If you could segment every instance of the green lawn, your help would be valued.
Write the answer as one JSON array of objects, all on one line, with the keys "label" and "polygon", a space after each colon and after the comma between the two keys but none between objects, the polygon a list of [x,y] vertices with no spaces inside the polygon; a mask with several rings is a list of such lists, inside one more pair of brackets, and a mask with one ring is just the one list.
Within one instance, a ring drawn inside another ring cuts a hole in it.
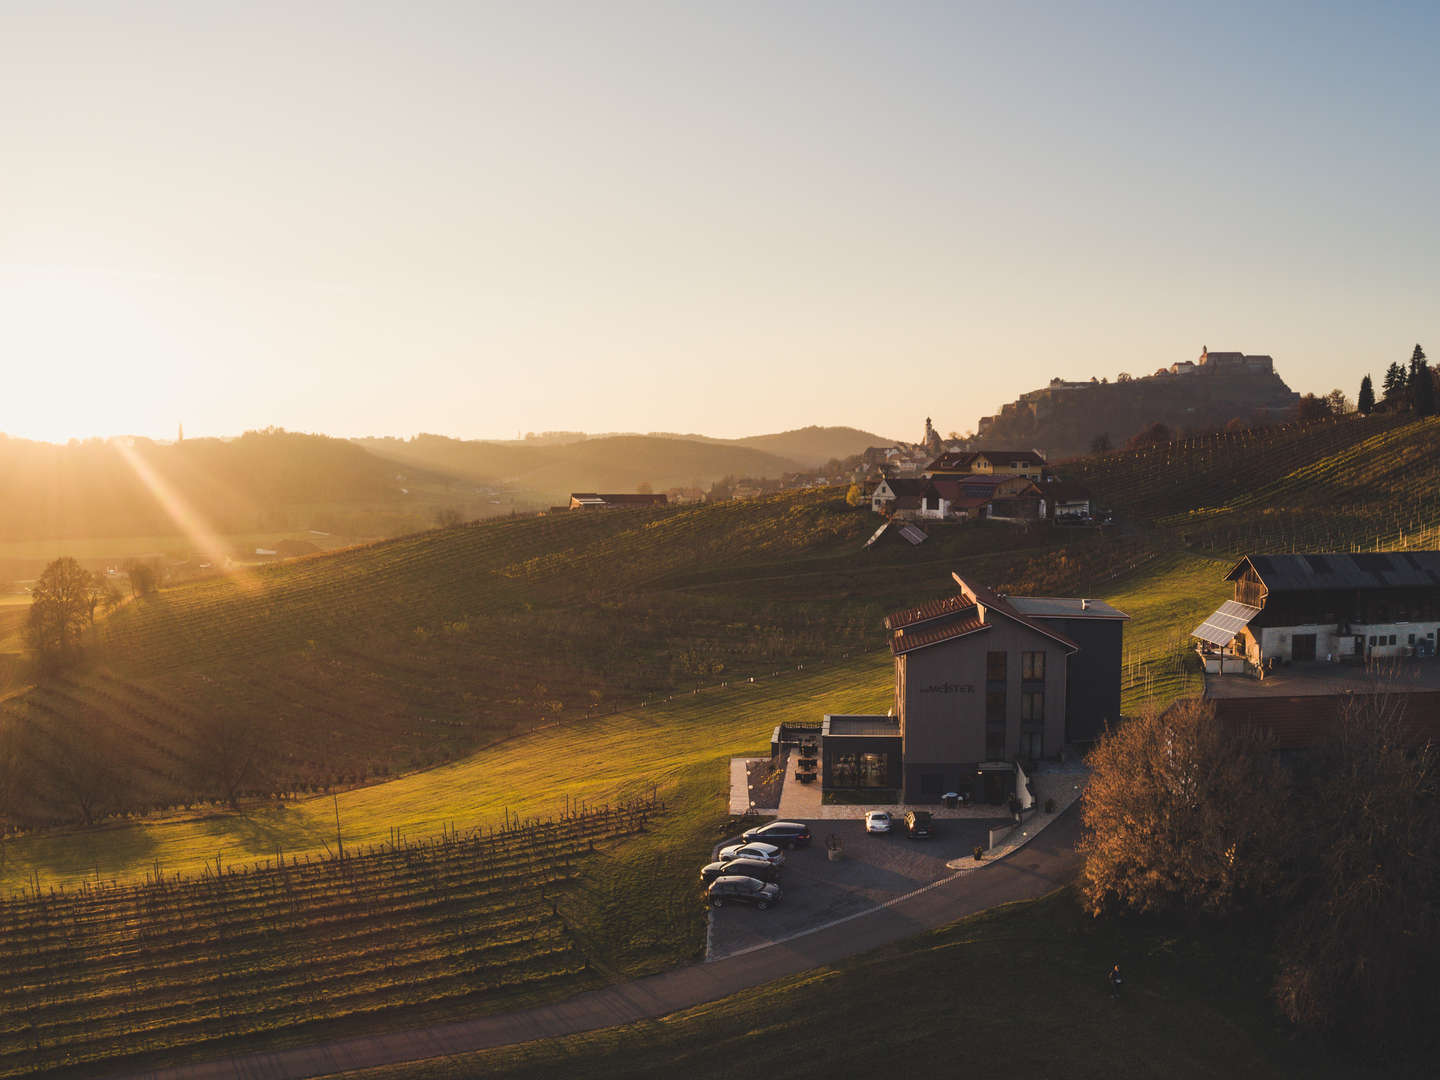
[{"label": "green lawn", "polygon": [[[724,812],[729,756],[767,750],[772,729],[783,720],[816,721],[823,712],[884,710],[892,700],[889,653],[878,654],[743,682],[594,720],[566,721],[496,745],[459,762],[338,794],[342,833],[347,844],[381,842],[396,827],[413,836],[494,824],[505,814],[542,818],[559,812],[567,799],[598,804],[657,784],[667,799],[704,770],[709,813]],[[278,847],[291,855],[335,845],[335,802],[328,795],[246,811],[35,833],[5,840],[0,888],[19,888],[36,871],[44,884],[144,876],[158,862],[167,873],[194,873],[219,853],[230,863],[272,857]],[[687,801],[697,797],[694,786],[685,788]]]},{"label": "green lawn", "polygon": [[[1248,1078],[1393,1076],[1426,1075],[1421,1071],[1329,1051],[1315,1040],[1294,1037],[1266,998],[1269,975],[1262,937],[1242,927],[1186,926],[1153,921],[1093,920],[1083,914],[1068,889],[1034,901],[1014,903],[832,967],[821,968],[654,1021],[485,1052],[342,1074],[348,1080],[449,1080],[482,1075],[527,1080],[563,1076],[568,1080],[653,1077],[728,1078],[746,1064],[765,1077],[960,1076],[989,1072],[1040,1077]],[[1122,998],[1111,1000],[1104,975],[1118,961],[1127,977]]]}]

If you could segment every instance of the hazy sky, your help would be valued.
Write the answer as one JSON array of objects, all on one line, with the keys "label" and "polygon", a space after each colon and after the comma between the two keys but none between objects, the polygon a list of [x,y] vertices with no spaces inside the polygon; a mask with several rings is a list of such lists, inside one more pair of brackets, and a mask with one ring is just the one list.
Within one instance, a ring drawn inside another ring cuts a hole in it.
[{"label": "hazy sky", "polygon": [[1144,373],[1210,349],[1270,353],[1293,389],[1348,391],[1422,341],[1440,356],[1440,5],[961,3],[493,3],[0,2],[0,432],[51,439],[109,433],[230,434],[269,424],[341,435],[438,432],[472,438],[546,429],[695,431],[736,436],[821,422],[916,439],[928,413],[942,430],[959,429],[1048,378]]}]

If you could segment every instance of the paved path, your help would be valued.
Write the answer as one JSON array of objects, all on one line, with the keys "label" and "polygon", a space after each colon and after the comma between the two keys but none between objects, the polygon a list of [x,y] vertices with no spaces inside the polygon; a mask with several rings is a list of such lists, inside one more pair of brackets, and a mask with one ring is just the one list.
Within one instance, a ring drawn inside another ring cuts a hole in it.
[{"label": "paved path", "polygon": [[293,1080],[563,1036],[656,1018],[780,978],[877,948],[999,904],[1039,896],[1068,881],[1079,862],[1074,850],[1080,815],[1073,808],[1025,846],[979,873],[959,874],[936,882],[878,908],[823,926],[810,933],[739,954],[584,993],[561,1003],[417,1029],[346,1038],[318,1045],[134,1074],[152,1080]]}]

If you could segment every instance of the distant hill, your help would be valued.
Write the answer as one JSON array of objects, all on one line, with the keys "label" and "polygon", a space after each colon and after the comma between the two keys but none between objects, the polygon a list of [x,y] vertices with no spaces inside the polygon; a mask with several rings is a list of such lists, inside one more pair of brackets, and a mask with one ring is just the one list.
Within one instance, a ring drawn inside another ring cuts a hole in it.
[{"label": "distant hill", "polygon": [[832,427],[811,426],[780,433],[748,437],[732,441],[736,445],[745,446],[798,461],[810,467],[816,467],[832,459],[843,459],[860,453],[872,446],[891,445],[894,440],[852,427]]},{"label": "distant hill", "polygon": [[201,438],[163,444],[140,438],[50,444],[0,436],[0,540],[166,535],[180,532],[179,516],[191,511],[218,533],[307,528],[341,531],[359,523],[359,535],[389,535],[430,524],[417,488],[429,482],[443,487],[444,477],[429,474],[398,480],[394,465],[345,440],[275,430],[250,432],[231,440]]},{"label": "distant hill", "polygon": [[498,443],[459,440],[433,435],[421,435],[411,439],[362,439],[355,442],[374,454],[398,464],[445,472],[474,483],[508,484],[542,502],[557,503],[576,490],[634,491],[639,484],[648,483],[657,491],[684,486],[706,487],[726,475],[775,477],[804,469],[803,462],[730,441],[701,441],[693,438],[633,435],[600,437],[562,444],[542,444],[538,442]]}]

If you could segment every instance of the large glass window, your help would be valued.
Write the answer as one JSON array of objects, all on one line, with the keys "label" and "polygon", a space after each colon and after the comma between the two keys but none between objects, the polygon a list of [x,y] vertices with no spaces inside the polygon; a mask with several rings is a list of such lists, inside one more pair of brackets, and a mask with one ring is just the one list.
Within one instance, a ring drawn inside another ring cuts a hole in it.
[{"label": "large glass window", "polygon": [[1044,651],[1030,652],[1022,652],[1022,680],[1031,681],[1043,681],[1045,677],[1045,655]]},{"label": "large glass window", "polygon": [[832,760],[830,782],[833,787],[876,788],[889,786],[889,773],[890,753],[848,753],[836,754]]},{"label": "large glass window", "polygon": [[1044,757],[1043,731],[1036,731],[1022,732],[1020,740],[1020,755],[1033,761],[1037,761]]}]

